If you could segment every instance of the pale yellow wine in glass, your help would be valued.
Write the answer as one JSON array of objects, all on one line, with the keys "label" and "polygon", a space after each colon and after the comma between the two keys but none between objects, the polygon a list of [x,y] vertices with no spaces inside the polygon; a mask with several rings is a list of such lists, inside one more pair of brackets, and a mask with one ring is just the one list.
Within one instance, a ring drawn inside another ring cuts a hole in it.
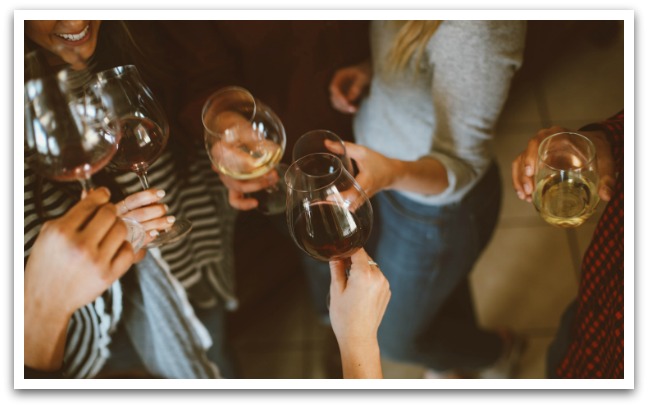
[{"label": "pale yellow wine in glass", "polygon": [[580,134],[572,132],[562,132],[551,135],[540,144],[539,149],[535,179],[536,188],[533,194],[533,203],[543,219],[551,225],[567,228],[577,227],[584,223],[594,212],[599,201],[598,190],[599,177],[597,172],[595,147],[588,138]]}]

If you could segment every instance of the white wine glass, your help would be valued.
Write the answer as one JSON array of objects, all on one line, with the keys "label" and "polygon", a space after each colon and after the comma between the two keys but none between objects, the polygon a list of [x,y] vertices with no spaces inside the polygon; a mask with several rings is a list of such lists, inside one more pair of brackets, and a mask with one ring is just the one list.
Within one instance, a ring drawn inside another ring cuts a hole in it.
[{"label": "white wine glass", "polygon": [[[275,168],[282,175],[285,169],[278,165],[284,153],[286,142],[285,129],[279,117],[267,106],[256,98],[248,91],[239,87],[227,87],[212,94],[203,106],[202,117],[206,149],[214,166],[219,172],[237,180],[251,180],[264,175]],[[258,200],[262,212],[269,214],[282,213],[285,209],[285,185],[282,179],[274,186],[252,195]]]},{"label": "white wine glass", "polygon": [[[149,183],[147,175],[148,170],[164,151],[169,137],[169,124],[162,108],[157,101],[152,92],[144,82],[134,65],[126,65],[109,69],[98,73],[94,79],[86,86],[86,92],[101,100],[102,105],[109,106],[113,110],[118,119],[121,136],[119,147],[108,165],[109,169],[120,172],[131,171],[137,175],[144,190],[149,188]],[[147,245],[150,247],[156,247],[178,241],[192,230],[192,224],[188,219],[177,218],[173,225],[166,229],[160,231],[158,236]]]},{"label": "white wine glass", "polygon": [[533,196],[533,203],[543,219],[551,225],[567,228],[577,227],[584,223],[594,212],[599,201],[598,190],[599,177],[597,172],[596,155],[594,144],[586,137],[580,134],[572,132],[560,132],[552,135],[543,140],[539,147],[535,178],[536,187]]}]

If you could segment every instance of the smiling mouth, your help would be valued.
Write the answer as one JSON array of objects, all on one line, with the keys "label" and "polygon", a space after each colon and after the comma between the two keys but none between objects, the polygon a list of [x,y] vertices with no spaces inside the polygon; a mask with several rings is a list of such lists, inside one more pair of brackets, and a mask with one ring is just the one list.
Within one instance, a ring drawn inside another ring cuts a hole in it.
[{"label": "smiling mouth", "polygon": [[69,34],[67,33],[63,34],[55,33],[55,35],[67,41],[77,42],[83,39],[88,35],[90,27],[90,25],[87,25],[82,31],[76,34]]}]

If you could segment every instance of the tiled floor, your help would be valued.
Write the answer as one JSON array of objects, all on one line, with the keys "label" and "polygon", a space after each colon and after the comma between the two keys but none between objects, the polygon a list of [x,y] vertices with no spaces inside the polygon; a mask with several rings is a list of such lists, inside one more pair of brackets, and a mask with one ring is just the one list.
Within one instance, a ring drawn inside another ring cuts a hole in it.
[{"label": "tiled floor", "polygon": [[[472,279],[478,314],[485,327],[508,327],[529,337],[530,341],[522,360],[521,378],[543,378],[546,350],[557,327],[562,310],[576,294],[580,260],[593,231],[597,216],[576,230],[563,230],[549,226],[540,219],[531,205],[520,201],[513,191],[510,180],[510,163],[525,146],[528,139],[538,130],[553,124],[574,128],[612,115],[623,106],[623,33],[619,32],[615,40],[606,46],[596,45],[584,38],[577,38],[559,46],[565,48],[541,68],[527,66],[525,73],[516,79],[497,129],[495,151],[505,182],[504,201],[499,225],[491,243],[476,266]],[[286,277],[244,314],[234,313],[231,318],[231,335],[235,357],[242,378],[319,378],[334,377],[336,355],[330,356],[335,343],[330,329],[319,323],[309,303],[306,283],[301,273],[287,273]],[[405,365],[384,360],[384,373],[387,378],[421,378],[423,371],[421,366]]]}]

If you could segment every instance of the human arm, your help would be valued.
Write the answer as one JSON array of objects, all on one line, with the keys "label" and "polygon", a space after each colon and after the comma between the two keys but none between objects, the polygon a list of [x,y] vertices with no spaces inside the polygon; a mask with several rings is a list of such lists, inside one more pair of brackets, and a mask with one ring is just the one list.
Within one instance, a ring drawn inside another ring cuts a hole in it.
[{"label": "human arm", "polygon": [[357,112],[358,101],[365,92],[370,83],[373,74],[370,61],[365,62],[339,69],[334,74],[329,86],[330,100],[333,107],[340,112],[351,114]]},{"label": "human arm", "polygon": [[429,93],[434,107],[435,123],[432,130],[430,148],[425,157],[435,159],[445,168],[447,187],[441,195],[450,195],[469,189],[486,170],[493,160],[490,148],[497,121],[506,102],[513,77],[522,63],[526,26],[524,21],[463,21],[450,24],[443,22],[427,48],[432,79]]},{"label": "human arm", "polygon": [[344,378],[382,378],[379,346],[377,338],[377,331],[384,314],[391,295],[388,281],[376,266],[369,263],[370,259],[364,250],[360,249],[350,257],[351,267],[348,278],[345,271],[346,265],[344,260],[330,261],[331,277],[330,296],[331,300],[329,309],[332,327],[336,336],[341,353],[343,374]]},{"label": "human arm", "polygon": [[93,301],[127,271],[134,261],[134,253],[129,243],[125,242],[126,226],[118,219],[115,206],[109,203],[108,189],[100,188],[91,192],[64,215],[59,218],[44,224],[33,246],[25,267],[24,302],[24,324],[25,366],[41,371],[54,371],[61,368],[68,324],[75,310]]},{"label": "human arm", "polygon": [[[400,160],[388,157],[367,147],[345,141],[346,155],[357,163],[358,171],[356,180],[364,191],[370,197],[382,190],[390,189],[408,191],[424,194],[437,194],[443,192],[448,187],[446,170],[440,161],[430,157],[426,157],[413,161]],[[343,154],[344,148],[333,142],[325,141],[327,148],[334,153]]]},{"label": "human arm", "polygon": [[[603,122],[591,124],[583,127],[578,133],[583,135],[593,142],[596,151],[599,180],[598,194],[603,201],[610,201],[617,174],[623,164],[623,111]],[[514,188],[519,198],[531,203],[531,197],[535,187],[534,177],[536,168],[539,145],[543,140],[553,134],[570,130],[557,126],[540,130],[534,137],[530,139],[525,150],[516,157],[512,164],[512,179]]]}]

